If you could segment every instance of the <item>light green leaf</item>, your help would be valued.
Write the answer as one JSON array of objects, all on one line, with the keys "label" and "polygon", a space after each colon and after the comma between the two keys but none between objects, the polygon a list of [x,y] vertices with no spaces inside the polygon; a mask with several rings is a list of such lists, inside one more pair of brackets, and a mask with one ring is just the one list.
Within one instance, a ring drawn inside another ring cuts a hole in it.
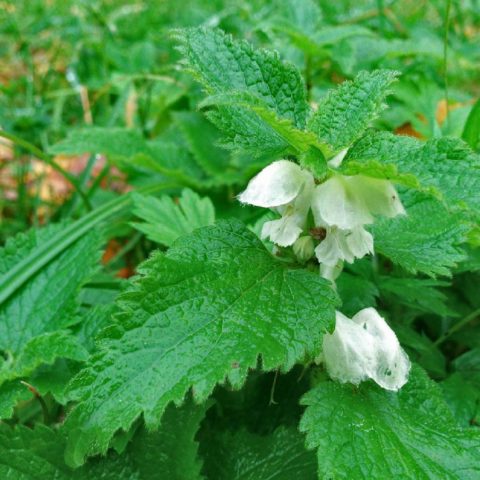
[{"label": "light green leaf", "polygon": [[81,464],[85,455],[105,451],[112,436],[120,428],[127,429],[142,412],[148,427],[157,426],[166,406],[170,401],[181,402],[190,387],[198,401],[204,400],[216,384],[227,380],[237,388],[243,384],[249,369],[256,367],[259,355],[265,370],[280,368],[287,370],[306,355],[318,354],[324,332],[332,327],[336,297],[329,283],[316,274],[299,269],[273,257],[256,237],[239,222],[230,221],[197,230],[190,235],[179,238],[166,254],[157,253],[139,268],[141,275],[119,300],[123,312],[118,315],[116,325],[104,331],[99,353],[94,356],[91,364],[72,382],[71,389],[72,397],[81,400],[68,419],[69,437],[68,461],[75,465]]},{"label": "light green leaf", "polygon": [[384,102],[392,83],[397,77],[397,72],[385,70],[378,70],[371,72],[360,72],[353,81],[346,81],[336,88],[330,91],[324,99],[319,103],[317,112],[310,118],[307,129],[316,134],[323,145],[322,151],[328,157],[334,155],[344,148],[348,147],[362,136],[371,123],[385,107]]},{"label": "light green leaf", "polygon": [[[3,303],[0,310],[0,348],[5,358],[0,365],[0,382],[29,374],[41,363],[51,363],[58,357],[67,357],[79,360],[86,358],[86,352],[70,334],[67,328],[77,322],[77,295],[82,285],[92,273],[99,256],[99,238],[93,231],[71,245],[35,274]],[[47,240],[64,227],[60,225],[52,225],[43,229],[31,230],[26,234],[20,234],[10,239],[0,253],[0,275],[5,273],[26,258]]]},{"label": "light green leaf", "polygon": [[389,258],[394,262],[412,273],[421,272],[430,276],[441,275],[450,275],[450,269],[466,257],[458,245],[465,241],[465,234],[469,229],[468,225],[461,223],[461,218],[447,210],[439,201],[418,192],[408,192],[401,197],[407,212],[407,216],[398,216],[392,219],[382,218],[377,219],[371,230],[375,240],[375,251]]},{"label": "light green leaf", "polygon": [[321,382],[303,398],[302,403],[308,406],[301,423],[301,430],[307,433],[307,447],[318,449],[319,478],[352,479],[360,480],[404,478],[474,480],[480,476],[480,432],[472,429],[462,429],[458,427],[449,410],[437,385],[429,379],[423,371],[416,367],[411,372],[409,381],[398,393],[388,392],[370,383],[363,384],[358,388],[331,382]]},{"label": "light green leaf", "polygon": [[379,178],[386,178],[433,194],[445,200],[449,206],[460,205],[469,207],[475,212],[480,213],[480,158],[460,139],[445,137],[430,140],[424,143],[419,141],[412,137],[397,136],[387,132],[381,132],[375,134],[367,135],[351,148],[343,162],[341,167],[344,173],[351,175],[356,174],[362,174]]},{"label": "light green leaf", "polygon": [[251,433],[245,429],[233,432],[227,431],[208,437],[207,445],[203,448],[205,458],[204,471],[209,479],[222,480],[290,480],[294,479],[309,480],[316,480],[317,463],[314,453],[305,449],[303,436],[294,428],[280,427],[268,435],[262,435]]},{"label": "light green leaf", "polygon": [[146,234],[149,239],[155,242],[168,246],[172,245],[175,240],[181,236],[187,234],[200,227],[211,225],[215,222],[215,212],[213,204],[208,197],[201,198],[198,194],[188,189],[184,189],[177,203],[169,196],[165,195],[159,198],[148,196],[144,196],[137,194],[133,195],[134,207],[134,214],[144,220],[144,223],[131,223],[136,229]]}]

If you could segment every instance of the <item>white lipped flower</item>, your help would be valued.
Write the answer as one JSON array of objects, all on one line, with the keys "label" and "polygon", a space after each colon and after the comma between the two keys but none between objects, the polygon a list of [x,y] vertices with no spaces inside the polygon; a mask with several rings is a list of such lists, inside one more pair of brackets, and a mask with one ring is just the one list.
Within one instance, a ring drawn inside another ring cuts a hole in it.
[{"label": "white lipped flower", "polygon": [[384,389],[395,391],[401,388],[407,381],[411,365],[407,355],[401,347],[395,334],[385,321],[374,308],[365,308],[350,319],[337,310],[336,315],[336,327],[334,333],[324,335],[323,344],[323,361],[331,378],[342,383],[352,383],[356,385],[365,380],[372,379]]},{"label": "white lipped flower", "polygon": [[266,167],[250,181],[245,191],[238,196],[240,202],[275,210],[282,216],[280,219],[266,222],[263,226],[261,237],[269,239],[279,246],[286,247],[294,244],[305,228],[315,183],[312,174],[295,163],[285,160],[279,160]]},{"label": "white lipped flower", "polygon": [[325,240],[318,245],[315,252],[320,263],[325,265],[323,276],[327,278],[334,279],[330,272],[333,267],[344,261],[351,263],[357,258],[361,258],[366,255],[373,252],[373,237],[363,226],[373,223],[376,215],[391,217],[406,213],[394,187],[389,181],[361,176],[343,176],[335,173],[331,178],[316,187],[312,199],[312,210],[316,225],[324,227],[327,233]]}]

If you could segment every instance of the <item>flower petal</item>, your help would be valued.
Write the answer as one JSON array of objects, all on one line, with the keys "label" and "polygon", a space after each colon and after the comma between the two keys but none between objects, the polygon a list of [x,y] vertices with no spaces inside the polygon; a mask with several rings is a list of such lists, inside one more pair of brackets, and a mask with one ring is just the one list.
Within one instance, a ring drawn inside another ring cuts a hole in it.
[{"label": "flower petal", "polygon": [[352,230],[344,230],[333,227],[328,227],[325,239],[316,247],[315,252],[317,258],[320,263],[328,266],[333,267],[341,260],[351,263],[357,258],[361,258],[370,253],[373,253],[373,238],[371,234],[362,227],[357,227]]},{"label": "flower petal", "polygon": [[354,257],[350,250],[346,241],[346,237],[345,232],[336,228],[328,228],[326,238],[315,248],[315,254],[319,262],[328,266],[333,267],[341,260],[344,260],[350,263],[354,261]]},{"label": "flower petal", "polygon": [[361,195],[358,195],[354,188],[351,188],[349,177],[344,177],[340,175],[335,175],[323,183],[317,186],[313,195],[312,208],[316,226],[321,226],[325,224],[331,226],[336,226],[342,229],[348,230],[361,225],[372,223],[374,219]]},{"label": "flower petal", "polygon": [[410,362],[406,354],[402,349],[393,331],[374,308],[366,308],[357,313],[351,320],[339,312],[336,313],[336,327],[334,333],[325,335],[323,342],[323,358],[330,377],[343,383],[349,382],[356,384],[369,378],[387,390],[399,390],[407,381],[410,368]]},{"label": "flower petal", "polygon": [[274,243],[280,246],[285,247],[293,245],[302,232],[302,228],[298,224],[298,220],[292,215],[286,215],[279,219],[267,222],[263,226],[261,235],[262,239],[269,238]]},{"label": "flower petal", "polygon": [[354,258],[361,258],[368,254],[373,253],[374,247],[374,243],[373,236],[366,230],[362,227],[355,227],[346,237],[346,243],[349,251]]},{"label": "flower petal", "polygon": [[388,217],[394,217],[398,215],[402,215],[406,213],[399,196],[393,184],[388,180],[372,178],[359,175],[359,176],[350,177],[350,184],[358,193],[366,204],[370,212],[374,215],[380,215]]},{"label": "flower petal", "polygon": [[303,188],[306,182],[313,183],[313,176],[307,171],[302,169],[295,163],[285,160],[279,160],[269,165],[265,168],[250,181],[245,191],[238,196],[239,200],[244,203],[266,208],[276,207],[287,204],[294,200]]}]

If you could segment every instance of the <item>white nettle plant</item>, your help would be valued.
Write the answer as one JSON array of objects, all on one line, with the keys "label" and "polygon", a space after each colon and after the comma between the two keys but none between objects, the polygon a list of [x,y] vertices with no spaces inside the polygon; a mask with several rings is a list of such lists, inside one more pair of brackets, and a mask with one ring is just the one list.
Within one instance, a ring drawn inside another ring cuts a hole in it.
[{"label": "white nettle plant", "polygon": [[[374,222],[376,216],[394,217],[406,213],[394,186],[387,180],[360,176],[345,176],[335,172],[323,182],[317,185],[312,174],[292,161],[280,160],[269,165],[250,181],[245,191],[238,196],[242,203],[271,209],[280,214],[282,218],[266,222],[263,226],[261,236],[267,238],[280,247],[291,247],[300,261],[305,261],[315,255],[320,264],[320,275],[333,281],[339,276],[345,262],[350,263],[374,251],[374,238],[364,227]],[[410,364],[394,333],[375,309],[369,308],[361,311],[350,320],[338,311],[336,315],[336,328],[333,334],[324,336],[323,359],[330,376],[335,380],[357,384],[366,379],[371,379],[387,390],[399,390],[407,381]],[[346,149],[328,162],[331,167],[339,167],[346,153]],[[309,224],[309,211],[313,214],[314,225]]]}]

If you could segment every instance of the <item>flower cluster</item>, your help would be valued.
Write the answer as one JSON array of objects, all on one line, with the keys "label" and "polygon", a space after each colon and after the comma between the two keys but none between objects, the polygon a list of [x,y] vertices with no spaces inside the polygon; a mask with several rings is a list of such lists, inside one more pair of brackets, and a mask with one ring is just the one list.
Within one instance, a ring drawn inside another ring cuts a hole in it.
[{"label": "flower cluster", "polygon": [[[282,217],[265,223],[261,233],[262,238],[268,238],[275,244],[282,247],[291,247],[299,260],[305,261],[315,255],[319,262],[321,276],[334,281],[341,271],[345,262],[349,262],[373,252],[373,236],[364,226],[373,223],[378,214],[389,218],[406,213],[394,187],[389,181],[362,176],[344,176],[336,172],[322,183],[316,184],[313,174],[291,161],[279,160],[269,165],[250,181],[245,191],[240,194],[239,199],[242,203],[273,209]],[[357,384],[370,378],[386,390],[398,390],[407,382],[410,363],[395,334],[374,308],[368,308],[358,312],[351,320],[337,310],[335,332],[324,335],[322,359],[332,379]],[[338,167],[347,152],[343,151],[328,163],[332,167]]]},{"label": "flower cluster", "polygon": [[[316,186],[312,174],[291,161],[279,160],[269,165],[250,181],[245,191],[239,195],[239,200],[244,203],[275,210],[281,215],[281,219],[265,222],[261,236],[282,247],[293,246],[294,252],[303,260],[314,253],[320,263],[321,275],[333,281],[341,270],[344,261],[351,262],[373,252],[373,237],[363,226],[373,223],[376,214],[391,217],[406,213],[394,187],[389,181],[361,176],[344,176],[336,173],[324,182]],[[309,211],[313,214],[314,225],[308,229]],[[321,241],[314,249],[314,240]],[[338,159],[334,159],[332,164],[338,164]]]}]

